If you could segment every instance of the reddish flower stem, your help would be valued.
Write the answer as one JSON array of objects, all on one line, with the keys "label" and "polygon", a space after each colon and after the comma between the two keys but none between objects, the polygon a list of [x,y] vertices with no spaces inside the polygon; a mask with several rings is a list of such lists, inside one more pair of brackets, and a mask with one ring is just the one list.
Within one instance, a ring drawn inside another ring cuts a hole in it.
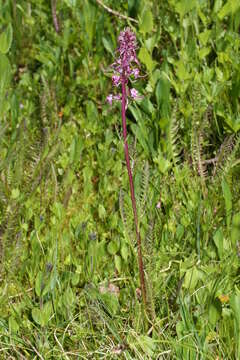
[{"label": "reddish flower stem", "polygon": [[140,281],[143,301],[145,306],[147,305],[146,291],[144,271],[142,252],[141,243],[141,239],[140,232],[138,226],[138,218],[137,213],[135,196],[133,180],[130,163],[128,146],[127,139],[126,113],[127,96],[126,91],[126,80],[124,76],[123,76],[121,81],[122,89],[121,113],[122,119],[122,123],[124,143],[124,148],[126,164],[128,173],[130,188],[132,206],[134,218],[135,227],[137,240],[137,245],[138,261]]}]

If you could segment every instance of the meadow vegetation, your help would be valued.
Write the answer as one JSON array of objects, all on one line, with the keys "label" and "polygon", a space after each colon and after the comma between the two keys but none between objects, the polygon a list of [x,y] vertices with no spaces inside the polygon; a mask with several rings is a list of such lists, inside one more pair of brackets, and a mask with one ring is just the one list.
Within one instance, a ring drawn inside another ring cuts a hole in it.
[{"label": "meadow vegetation", "polygon": [[[240,101],[240,2],[233,0],[120,0],[50,0],[0,0],[0,304],[0,359],[144,359],[195,360],[240,359]],[[146,301],[144,305],[139,277],[137,243],[124,151],[121,117],[121,104],[117,102],[110,106],[106,100],[112,90],[110,65],[115,62],[118,34],[127,26],[137,35],[137,56],[141,65],[140,77],[133,84],[140,96],[127,104],[126,117],[131,170],[133,174],[137,211],[142,247],[146,293]]]}]

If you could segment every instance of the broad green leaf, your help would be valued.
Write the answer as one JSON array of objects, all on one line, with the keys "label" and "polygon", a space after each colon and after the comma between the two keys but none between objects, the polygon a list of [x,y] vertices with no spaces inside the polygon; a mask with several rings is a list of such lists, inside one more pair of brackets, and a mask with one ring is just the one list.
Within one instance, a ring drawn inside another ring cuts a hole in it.
[{"label": "broad green leaf", "polygon": [[64,293],[63,298],[63,302],[66,307],[67,308],[68,308],[74,305],[76,297],[75,296],[71,287],[67,287]]},{"label": "broad green leaf", "polygon": [[6,54],[9,50],[11,46],[13,34],[12,26],[10,22],[7,27],[2,33],[0,29],[0,51],[2,54]]},{"label": "broad green leaf", "polygon": [[186,68],[186,63],[182,60],[178,60],[180,61],[176,62],[176,74],[180,80],[186,80],[191,78],[191,73],[190,75]]},{"label": "broad green leaf", "polygon": [[198,53],[199,53],[199,56],[201,60],[205,58],[210,52],[211,51],[211,47],[204,47],[200,49]]},{"label": "broad green leaf", "polygon": [[2,98],[3,94],[3,93],[7,88],[10,83],[11,77],[11,66],[9,61],[6,55],[2,54],[0,54],[0,95]]},{"label": "broad green leaf", "polygon": [[222,311],[221,304],[220,300],[217,298],[210,304],[208,313],[210,325],[215,326],[218,320],[220,319]]},{"label": "broad green leaf", "polygon": [[140,61],[144,64],[149,72],[152,72],[155,66],[155,62],[153,61],[151,56],[146,48],[147,47],[141,47],[140,51],[138,56]]},{"label": "broad green leaf", "polygon": [[35,291],[37,296],[40,297],[41,293],[42,289],[41,291],[42,283],[42,273],[43,272],[39,271],[36,277],[35,284]]},{"label": "broad green leaf", "polygon": [[106,210],[102,204],[99,204],[98,209],[99,218],[102,220],[106,217]]},{"label": "broad green leaf", "polygon": [[114,259],[115,265],[116,268],[119,274],[121,273],[122,267],[122,260],[120,256],[119,255],[115,255]]},{"label": "broad green leaf", "polygon": [[238,214],[234,214],[232,221],[231,236],[232,245],[235,247],[240,241],[240,213],[236,213]]},{"label": "broad green leaf", "polygon": [[195,267],[188,269],[185,274],[183,285],[187,290],[188,288],[190,292],[191,291],[195,290],[196,286],[198,282],[201,277],[199,272],[197,268]]},{"label": "broad green leaf", "polygon": [[126,261],[128,260],[129,254],[130,251],[128,246],[126,245],[128,244],[123,243],[122,247],[121,245],[121,250],[120,250],[122,258]]},{"label": "broad green leaf", "polygon": [[221,228],[219,228],[216,232],[213,238],[218,251],[219,258],[220,258],[221,260],[224,255],[223,246],[223,242],[224,238],[223,233]]},{"label": "broad green leaf", "polygon": [[204,31],[198,35],[198,37],[200,41],[203,46],[207,46],[206,45],[209,39],[211,34],[211,30],[206,30]]},{"label": "broad green leaf", "polygon": [[104,303],[107,311],[111,314],[116,315],[119,309],[119,303],[118,299],[116,295],[108,292],[106,292],[100,296]]},{"label": "broad green leaf", "polygon": [[40,309],[35,307],[35,308],[32,309],[32,317],[35,322],[39,325],[43,326],[44,324],[44,323],[41,310]]},{"label": "broad green leaf", "polygon": [[118,252],[119,248],[119,243],[116,241],[112,240],[108,245],[107,248],[108,252],[112,255],[114,255]]},{"label": "broad green leaf", "polygon": [[154,354],[154,351],[156,347],[156,343],[155,343],[154,339],[146,335],[141,335],[137,337],[137,340],[144,353],[145,354],[152,358],[153,358]]},{"label": "broad green leaf", "polygon": [[19,326],[17,322],[13,316],[10,316],[8,321],[9,325],[9,329],[11,333],[17,333],[19,329]]},{"label": "broad green leaf", "polygon": [[13,189],[11,194],[11,198],[15,200],[16,199],[20,196],[20,192],[18,188],[14,189]]},{"label": "broad green leaf", "polygon": [[239,331],[240,329],[240,310],[239,312],[240,306],[240,292],[239,290],[235,290],[237,291],[231,296],[230,301],[230,306],[232,309],[234,313],[234,316],[239,327]]},{"label": "broad green leaf", "polygon": [[169,103],[170,97],[170,83],[168,79],[164,76],[163,77],[162,75],[157,84],[155,92],[157,104],[159,109],[161,109],[161,117],[167,118],[169,114],[170,106],[170,101]]},{"label": "broad green leaf", "polygon": [[223,0],[215,0],[214,4],[214,8],[213,9],[215,13],[218,13],[222,6],[222,4]]},{"label": "broad green leaf", "polygon": [[225,123],[229,126],[229,128],[235,132],[236,134],[240,129],[240,116],[233,117],[227,116],[225,116],[224,119]]},{"label": "broad green leaf", "polygon": [[159,155],[153,159],[154,163],[156,163],[158,166],[159,171],[163,174],[164,174],[170,169],[171,165],[171,164],[167,159],[166,160],[160,152]]},{"label": "broad green leaf", "polygon": [[236,287],[236,289],[235,293],[231,296],[230,301],[230,306],[233,311],[234,315],[234,320],[235,318],[234,325],[234,330],[235,341],[237,345],[236,348],[236,358],[239,359],[240,357],[240,310],[239,312],[240,306],[240,292]]},{"label": "broad green leaf", "polygon": [[145,34],[152,31],[153,27],[153,16],[151,11],[149,10],[145,10],[142,15],[140,20],[140,24],[139,27],[141,33]]},{"label": "broad green leaf", "polygon": [[182,17],[190,11],[195,8],[196,4],[197,4],[196,0],[178,0],[180,1],[176,1],[176,5],[175,6],[176,10],[180,15]]},{"label": "broad green leaf", "polygon": [[222,20],[224,20],[222,19],[230,14],[234,15],[236,11],[237,11],[240,6],[240,2],[235,0],[228,0],[227,2],[222,8],[218,14],[219,19]]},{"label": "broad green leaf", "polygon": [[32,309],[32,315],[33,319],[38,325],[42,326],[46,326],[51,316],[53,311],[52,307],[52,303],[49,301],[46,303],[45,303],[42,309],[40,309],[36,307]]}]

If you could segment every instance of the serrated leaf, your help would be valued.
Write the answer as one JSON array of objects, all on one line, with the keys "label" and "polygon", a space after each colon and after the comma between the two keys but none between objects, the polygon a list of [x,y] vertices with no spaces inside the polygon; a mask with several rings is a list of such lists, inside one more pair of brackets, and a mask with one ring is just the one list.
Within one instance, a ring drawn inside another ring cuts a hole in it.
[{"label": "serrated leaf", "polygon": [[11,46],[13,36],[13,32],[11,23],[9,23],[6,29],[2,32],[1,31],[0,38],[0,51],[2,54],[6,54],[9,50]]}]

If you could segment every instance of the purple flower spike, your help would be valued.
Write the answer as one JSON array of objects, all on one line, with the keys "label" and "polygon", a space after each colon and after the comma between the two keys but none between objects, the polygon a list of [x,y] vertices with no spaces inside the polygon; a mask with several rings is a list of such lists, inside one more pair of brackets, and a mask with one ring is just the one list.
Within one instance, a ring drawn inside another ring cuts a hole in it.
[{"label": "purple flower spike", "polygon": [[[117,57],[112,65],[112,68],[114,72],[112,79],[113,86],[117,87],[121,84],[128,85],[129,79],[133,80],[139,78],[139,72],[140,74],[139,66],[139,62],[136,55],[137,43],[135,34],[131,30],[130,28],[126,28],[120,34],[118,38],[118,47],[116,53]],[[133,88],[127,90],[127,96],[132,100],[141,99],[141,96],[139,96],[137,90]],[[111,106],[114,100],[119,100],[122,99],[117,96],[110,95],[106,98]],[[126,97],[126,108],[128,103],[128,99]]]}]

